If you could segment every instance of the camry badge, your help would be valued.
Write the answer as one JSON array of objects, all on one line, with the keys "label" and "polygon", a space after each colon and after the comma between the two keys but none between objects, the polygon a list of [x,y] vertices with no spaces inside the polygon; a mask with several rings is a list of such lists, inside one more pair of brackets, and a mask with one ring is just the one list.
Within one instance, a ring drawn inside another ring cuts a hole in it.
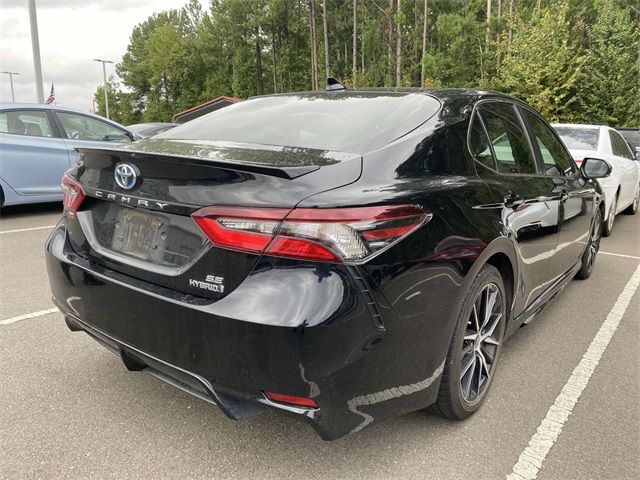
[{"label": "camry badge", "polygon": [[115,169],[114,175],[115,179],[117,185],[123,189],[129,189],[133,188],[136,184],[138,176],[135,167],[129,164],[119,164]]}]

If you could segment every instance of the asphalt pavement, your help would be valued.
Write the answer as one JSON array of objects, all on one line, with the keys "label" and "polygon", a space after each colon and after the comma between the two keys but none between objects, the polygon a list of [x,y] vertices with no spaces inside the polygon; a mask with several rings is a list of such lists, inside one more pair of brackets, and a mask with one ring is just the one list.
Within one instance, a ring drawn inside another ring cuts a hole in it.
[{"label": "asphalt pavement", "polygon": [[[492,479],[517,478],[523,463],[535,467],[530,479],[640,479],[640,292],[635,288],[640,270],[640,216],[619,215],[611,238],[603,239],[592,277],[585,281],[572,281],[540,317],[514,335],[505,345],[491,393],[482,409],[467,421],[455,422],[419,411],[370,427],[352,436],[333,442],[323,442],[307,424],[272,413],[237,422],[229,420],[215,407],[190,396],[146,374],[127,372],[118,358],[81,333],[70,333],[59,313],[47,311],[53,308],[44,263],[43,243],[61,213],[59,204],[4,209],[0,221],[0,479],[206,479]],[[553,417],[558,400],[585,361],[592,370],[582,390],[574,395],[571,415],[562,423],[547,452],[531,460],[526,453],[539,447],[535,436],[545,418]],[[591,350],[606,347],[594,362]],[[603,331],[611,342],[601,342]]]}]

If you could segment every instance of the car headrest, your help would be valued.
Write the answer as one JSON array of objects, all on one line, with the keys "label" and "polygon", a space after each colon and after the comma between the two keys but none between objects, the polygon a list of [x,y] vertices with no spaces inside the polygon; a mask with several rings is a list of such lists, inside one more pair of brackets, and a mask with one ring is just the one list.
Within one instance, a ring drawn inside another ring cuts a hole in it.
[{"label": "car headrest", "polygon": [[28,123],[26,127],[26,135],[37,136],[42,136],[42,130],[40,126],[34,123]]},{"label": "car headrest", "polygon": [[9,124],[8,133],[15,134],[24,135],[25,133],[25,126],[24,122],[19,119],[13,119],[15,120],[9,122]]}]

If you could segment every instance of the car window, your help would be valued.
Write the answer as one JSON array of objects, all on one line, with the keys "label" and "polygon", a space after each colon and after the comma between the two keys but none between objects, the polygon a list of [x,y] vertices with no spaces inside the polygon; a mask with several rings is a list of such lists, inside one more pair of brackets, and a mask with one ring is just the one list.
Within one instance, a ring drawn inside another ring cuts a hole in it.
[{"label": "car window", "polygon": [[556,126],[554,128],[568,149],[597,151],[599,140],[599,128],[594,128]]},{"label": "car window", "polygon": [[478,109],[482,118],[494,150],[499,171],[505,173],[536,173],[535,161],[529,144],[527,135],[512,104],[504,102],[484,103]]},{"label": "car window", "polygon": [[490,143],[480,118],[476,113],[472,120],[469,135],[469,148],[474,158],[484,165],[494,170],[497,169]]},{"label": "car window", "polygon": [[131,141],[124,131],[114,127],[104,122],[82,115],[64,112],[55,112],[58,118],[62,124],[66,137],[70,139],[94,141],[105,141],[110,142],[123,143]]},{"label": "car window", "polygon": [[612,130],[609,130],[609,134],[611,142],[612,148],[612,153],[617,156],[623,157],[634,161],[634,157],[626,141],[616,132]]},{"label": "car window", "polygon": [[523,116],[530,127],[535,141],[539,148],[543,160],[545,173],[556,176],[561,176],[570,175],[574,173],[573,165],[570,156],[567,152],[562,143],[547,124],[535,114],[529,110],[522,108]]},{"label": "car window", "polygon": [[34,110],[23,110],[21,111],[6,111],[0,112],[0,133],[6,133],[20,135],[42,137],[54,137],[53,132],[46,112]]}]

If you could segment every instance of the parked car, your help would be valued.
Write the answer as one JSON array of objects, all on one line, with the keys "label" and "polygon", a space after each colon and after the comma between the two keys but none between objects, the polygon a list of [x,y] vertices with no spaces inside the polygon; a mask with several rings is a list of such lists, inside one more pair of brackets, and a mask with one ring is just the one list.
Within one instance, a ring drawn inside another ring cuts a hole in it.
[{"label": "parked car", "polygon": [[174,123],[163,123],[158,122],[154,123],[141,123],[129,125],[127,127],[129,130],[135,132],[139,137],[144,138],[148,138],[157,134],[175,127],[180,124]]},{"label": "parked car", "polygon": [[51,105],[4,103],[0,103],[0,206],[33,203],[61,201],[63,197],[60,181],[63,174],[76,160],[75,148],[127,143],[138,137],[123,126],[99,116]]},{"label": "parked car", "polygon": [[598,180],[605,194],[605,222],[603,228],[603,235],[608,236],[612,234],[616,215],[620,212],[625,210],[633,215],[637,212],[640,201],[640,162],[635,161],[635,157],[628,144],[618,131],[610,127],[594,125],[570,124],[553,124],[554,127],[578,164],[587,156],[596,156],[606,161],[612,167],[612,172],[609,177]]},{"label": "parked car", "polygon": [[618,132],[623,136],[632,149],[635,154],[636,160],[640,161],[640,129],[634,128],[617,128]]},{"label": "parked car", "polygon": [[579,169],[550,125],[526,104],[506,95],[469,90],[395,91],[363,90],[286,94],[258,97],[225,108],[143,141],[117,148],[81,148],[82,161],[65,175],[65,214],[46,242],[46,260],[53,297],[71,330],[83,331],[120,356],[128,370],[148,372],[218,406],[234,420],[273,409],[308,421],[324,439],[336,439],[384,419],[429,406],[449,418],[464,419],[476,411],[487,398],[505,339],[534,318],[573,277],[589,278],[599,247],[603,209],[601,189],[595,180],[611,173],[605,161],[589,157]]}]

